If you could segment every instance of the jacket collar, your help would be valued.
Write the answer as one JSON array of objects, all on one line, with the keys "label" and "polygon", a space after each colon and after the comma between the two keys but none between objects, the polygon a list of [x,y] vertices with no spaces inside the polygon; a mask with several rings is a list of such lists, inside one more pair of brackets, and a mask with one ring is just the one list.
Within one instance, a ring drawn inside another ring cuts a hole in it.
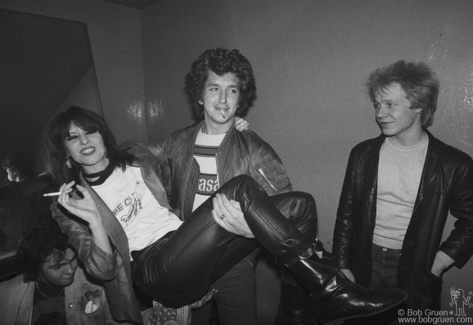
[{"label": "jacket collar", "polygon": [[[246,149],[248,145],[240,143],[246,141],[244,137],[240,137],[236,136],[241,131],[237,131],[235,127],[235,121],[234,121],[225,136],[219,148],[219,152],[222,148],[226,148],[229,143],[230,143],[231,139],[235,139],[236,143],[235,144],[237,151],[240,155],[242,159],[246,153],[245,147]],[[188,161],[192,156],[193,158],[195,142],[198,134],[204,124],[204,119],[197,124],[197,125],[194,131],[191,144],[188,148],[188,155],[187,159]]]}]

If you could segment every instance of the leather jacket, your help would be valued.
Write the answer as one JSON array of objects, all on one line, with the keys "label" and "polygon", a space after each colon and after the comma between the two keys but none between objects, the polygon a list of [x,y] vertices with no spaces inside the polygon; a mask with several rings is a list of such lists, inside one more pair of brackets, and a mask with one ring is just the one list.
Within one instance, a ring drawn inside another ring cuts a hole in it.
[{"label": "leather jacket", "polygon": [[[121,323],[144,324],[134,293],[132,284],[130,255],[127,237],[121,225],[112,212],[94,190],[81,176],[81,185],[89,191],[96,205],[111,243],[114,250],[114,254],[108,254],[101,250],[92,240],[90,231],[87,225],[78,218],[68,213],[55,201],[51,207],[53,217],[58,223],[62,232],[68,236],[70,245],[74,247],[78,254],[78,258],[85,266],[87,273],[96,278],[104,281],[104,286],[111,312],[114,318]],[[133,161],[132,166],[141,168],[143,178],[147,186],[160,205],[169,209],[165,190],[151,165],[144,161]]]},{"label": "leather jacket", "polygon": [[[279,157],[269,144],[264,141],[253,131],[237,131],[233,125],[226,134],[216,154],[217,173],[220,184],[224,184],[235,176],[244,174],[253,177],[265,190],[269,196],[292,191],[292,185],[285,169]],[[170,205],[180,211],[179,217],[184,220],[191,215],[200,171],[197,161],[193,158],[195,141],[198,133],[204,123],[202,121],[173,133],[165,141],[163,150],[168,162],[171,176],[169,197]]]},{"label": "leather jacket", "polygon": [[[84,271],[79,266],[74,277],[74,281],[70,286],[66,287],[64,292],[65,298],[65,310],[66,324],[71,325],[81,324],[84,325],[101,325],[118,324],[112,319],[104,291],[102,287],[91,282],[85,275]],[[2,318],[2,324],[29,325],[31,322],[31,317],[33,309],[33,301],[35,289],[35,281],[24,283],[22,274],[12,279],[0,283],[0,314]],[[101,292],[100,297],[100,307],[95,311],[88,314],[85,311],[85,307],[90,299],[85,295],[91,292],[97,292]]]},{"label": "leather jacket", "polygon": [[[437,251],[441,250],[455,261],[455,265],[460,268],[467,262],[473,252],[473,162],[470,156],[453,147],[445,144],[426,131],[430,140],[413,213],[405,235],[397,272],[397,287],[407,291],[409,296],[407,302],[409,308],[420,309],[440,309],[440,297],[442,286],[442,279],[432,274],[431,270]],[[379,151],[385,139],[384,135],[362,142],[351,150],[339,204],[334,234],[333,249],[339,268],[351,269],[358,284],[368,287],[371,279],[371,248],[376,216],[377,179],[378,171]],[[449,212],[457,219],[454,228],[446,240],[441,243],[444,226]]]}]

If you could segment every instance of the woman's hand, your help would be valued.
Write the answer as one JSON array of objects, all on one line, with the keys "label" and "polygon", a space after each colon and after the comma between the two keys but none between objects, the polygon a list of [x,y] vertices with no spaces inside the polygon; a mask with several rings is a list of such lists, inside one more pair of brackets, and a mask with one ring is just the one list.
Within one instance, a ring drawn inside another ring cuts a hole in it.
[{"label": "woman's hand", "polygon": [[248,130],[249,126],[249,122],[242,118],[238,117],[236,117],[235,120],[235,128],[239,131],[241,132],[242,131]]},{"label": "woman's hand", "polygon": [[255,238],[249,227],[245,219],[239,203],[234,200],[228,200],[224,194],[219,194],[217,193],[213,200],[213,206],[212,215],[215,221],[223,228],[227,231],[247,238]]},{"label": "woman's hand", "polygon": [[59,190],[61,193],[58,199],[59,203],[70,212],[80,218],[89,223],[90,227],[98,226],[100,222],[100,216],[94,201],[91,197],[89,192],[83,187],[79,185],[76,185],[77,190],[83,194],[84,198],[77,200],[70,198],[69,194],[73,191],[72,187],[74,186],[75,182],[73,181],[67,184],[63,184]]},{"label": "woman's hand", "polygon": [[211,300],[214,294],[218,292],[216,289],[211,289],[198,301],[191,304],[190,307],[192,309],[197,309],[201,308]]},{"label": "woman's hand", "polygon": [[61,194],[58,199],[59,204],[60,204],[70,212],[88,223],[92,234],[92,241],[102,250],[107,253],[112,254],[112,249],[105,229],[102,223],[101,217],[95,203],[87,189],[77,184],[76,189],[82,193],[84,198],[77,200],[70,198],[69,194],[74,190],[72,188],[76,182],[73,181],[67,184],[63,184],[60,189]]}]

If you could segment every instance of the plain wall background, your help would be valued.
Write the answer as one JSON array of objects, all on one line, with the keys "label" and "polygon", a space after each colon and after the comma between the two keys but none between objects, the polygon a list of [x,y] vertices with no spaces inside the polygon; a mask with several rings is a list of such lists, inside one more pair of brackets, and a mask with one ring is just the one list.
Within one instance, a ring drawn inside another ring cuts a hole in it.
[{"label": "plain wall background", "polygon": [[[149,108],[157,118],[150,120],[148,131],[150,142],[160,142],[171,132],[192,123],[192,115],[183,92],[184,77],[193,61],[206,49],[218,47],[237,48],[252,62],[257,82],[257,100],[246,116],[252,128],[278,152],[288,170],[296,190],[309,191],[317,200],[320,223],[319,236],[327,248],[331,249],[332,234],[340,192],[350,149],[359,142],[380,134],[374,119],[374,111],[363,86],[368,74],[375,69],[401,59],[412,61],[426,61],[438,72],[442,91],[434,125],[430,130],[440,139],[473,155],[472,53],[473,45],[473,1],[392,1],[376,0],[358,1],[278,0],[266,1],[242,0],[238,1],[218,0],[174,0],[161,3],[142,11],[142,31],[146,101]],[[462,270],[454,268],[444,276],[443,308],[449,308],[449,287],[463,288],[466,292],[473,289],[471,260]],[[449,233],[452,228],[453,217],[446,226]]]},{"label": "plain wall background", "polygon": [[[473,56],[473,3],[469,0],[397,0],[326,1],[322,0],[167,0],[140,11],[95,0],[14,0],[2,0],[0,7],[87,23],[104,115],[118,141],[135,140],[159,143],[171,132],[192,123],[192,115],[184,93],[184,77],[193,61],[206,49],[218,47],[237,48],[252,62],[257,82],[258,98],[246,116],[252,128],[279,153],[292,179],[295,189],[309,192],[317,199],[320,223],[319,238],[331,249],[332,232],[343,178],[350,149],[359,142],[379,134],[374,118],[374,113],[363,86],[368,74],[375,69],[400,59],[428,62],[439,75],[442,90],[432,132],[440,139],[473,155]],[[454,268],[444,276],[443,309],[451,310],[448,290],[452,287],[473,291],[473,262],[471,261],[461,270]],[[446,228],[446,234],[452,229],[454,219],[450,218]]]},{"label": "plain wall background", "polygon": [[[92,67],[86,74],[57,110],[55,114],[64,111],[71,106],[77,106],[86,108],[96,113],[101,116],[103,116],[102,106],[94,67]],[[43,158],[43,148],[45,125],[35,138],[32,144],[34,155],[33,155],[37,160],[37,166],[40,173],[46,170],[46,165]]]},{"label": "plain wall background", "polygon": [[97,0],[43,0],[39,1],[23,0],[1,0],[0,8],[82,22],[87,24],[96,73],[103,110],[103,114],[120,143],[131,138],[147,142],[146,119],[143,103],[144,97],[143,59],[142,51],[141,36],[140,11],[133,9]]}]

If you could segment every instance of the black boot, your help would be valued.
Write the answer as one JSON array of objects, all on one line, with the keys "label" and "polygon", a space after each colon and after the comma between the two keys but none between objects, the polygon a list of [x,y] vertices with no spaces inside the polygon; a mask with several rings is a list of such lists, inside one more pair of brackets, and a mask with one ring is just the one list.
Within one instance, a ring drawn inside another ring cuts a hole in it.
[{"label": "black boot", "polygon": [[[330,259],[318,257],[317,253],[323,250],[320,243],[314,239],[314,228],[316,231],[317,217],[315,200],[308,193],[296,192],[286,193],[274,196],[270,198],[255,180],[245,175],[240,175],[223,185],[218,191],[239,202],[245,219],[255,238],[282,264],[286,266],[296,279],[309,293],[314,302],[314,310],[318,319],[322,322],[326,322],[376,314],[391,308],[407,298],[406,292],[401,290],[372,290],[364,288],[348,280]],[[303,225],[308,223],[312,225],[309,230]]]},{"label": "black boot", "polygon": [[316,315],[313,309],[312,303],[312,299],[308,292],[297,283],[293,276],[289,273],[287,269],[283,268],[281,271],[282,278],[281,285],[281,298],[278,311],[274,325],[312,325],[316,324]]},{"label": "black boot", "polygon": [[[308,253],[309,257],[302,256],[300,260],[287,267],[297,280],[305,289],[309,291],[313,301],[313,307],[319,321],[323,323],[350,318],[369,316],[385,311],[407,299],[406,291],[396,289],[384,290],[374,290],[365,288],[349,280],[337,267],[333,260],[333,255],[324,251],[321,243],[317,241],[316,247],[309,249],[313,251]],[[318,256],[322,254],[322,258]]]}]

